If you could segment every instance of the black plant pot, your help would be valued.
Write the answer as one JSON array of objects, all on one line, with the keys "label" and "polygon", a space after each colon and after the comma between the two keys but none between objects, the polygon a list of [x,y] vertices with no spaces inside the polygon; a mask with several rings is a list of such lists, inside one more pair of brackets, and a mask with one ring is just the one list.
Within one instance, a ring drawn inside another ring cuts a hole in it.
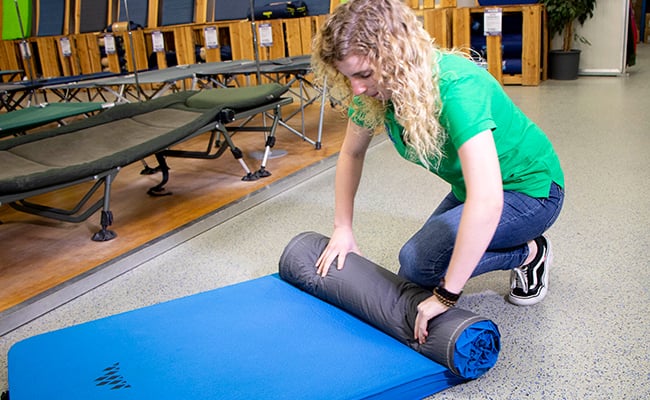
[{"label": "black plant pot", "polygon": [[560,80],[574,80],[578,78],[578,74],[580,57],[581,50],[573,49],[568,51],[558,50],[553,50],[549,51],[548,68],[549,66],[549,78]]}]

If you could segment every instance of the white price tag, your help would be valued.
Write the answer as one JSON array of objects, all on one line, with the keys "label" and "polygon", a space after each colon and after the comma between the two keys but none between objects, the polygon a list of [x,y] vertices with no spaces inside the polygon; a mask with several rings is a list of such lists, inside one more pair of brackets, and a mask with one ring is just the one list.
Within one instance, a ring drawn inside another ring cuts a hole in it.
[{"label": "white price tag", "polygon": [[60,43],[61,49],[63,56],[68,57],[72,56],[71,46],[69,38],[65,37],[61,37],[60,39]]},{"label": "white price tag", "polygon": [[153,31],[152,34],[152,39],[153,51],[156,52],[163,52],[165,51],[165,47],[164,38],[162,32],[158,31]]},{"label": "white price tag", "polygon": [[31,50],[29,44],[25,41],[24,40],[20,42],[19,46],[23,59],[30,59],[32,55],[31,52]]},{"label": "white price tag", "polygon": [[271,24],[262,24],[259,26],[260,46],[265,47],[271,47],[273,44],[272,29]]},{"label": "white price tag", "polygon": [[204,30],[205,47],[208,49],[215,49],[219,47],[217,31],[216,27],[205,27]]},{"label": "white price tag", "polygon": [[115,54],[117,49],[116,48],[115,39],[113,35],[108,34],[104,37],[104,41],[105,51],[108,54]]},{"label": "white price tag", "polygon": [[500,36],[502,32],[502,8],[489,8],[484,10],[484,36]]}]

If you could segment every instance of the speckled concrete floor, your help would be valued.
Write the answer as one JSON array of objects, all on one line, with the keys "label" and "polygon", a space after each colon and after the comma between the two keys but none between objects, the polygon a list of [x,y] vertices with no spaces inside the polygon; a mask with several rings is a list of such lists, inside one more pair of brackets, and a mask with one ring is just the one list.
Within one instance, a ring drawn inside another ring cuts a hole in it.
[{"label": "speckled concrete floor", "polygon": [[[544,302],[531,307],[516,307],[505,300],[509,287],[507,272],[495,272],[471,280],[459,305],[490,318],[499,325],[502,335],[502,350],[497,365],[480,379],[432,395],[431,399],[650,399],[650,298],[648,287],[650,280],[649,234],[650,188],[650,46],[640,44],[637,64],[627,77],[581,77],[575,81],[548,81],[537,87],[506,87],[510,95],[550,136],[562,160],[567,180],[567,196],[563,213],[548,235],[554,243],[555,263],[551,271],[549,295]],[[296,233],[309,230],[331,233],[333,206],[333,166],[333,160],[322,164],[313,176],[301,175],[276,195],[230,218],[212,216],[196,232],[182,232],[168,239],[168,248],[126,273],[0,338],[0,390],[7,389],[6,353],[12,344],[28,336],[276,272],[280,251]],[[416,230],[447,191],[446,185],[423,170],[400,160],[388,141],[378,140],[370,151],[356,210],[356,236],[366,257],[395,271],[397,254],[402,243]]]}]

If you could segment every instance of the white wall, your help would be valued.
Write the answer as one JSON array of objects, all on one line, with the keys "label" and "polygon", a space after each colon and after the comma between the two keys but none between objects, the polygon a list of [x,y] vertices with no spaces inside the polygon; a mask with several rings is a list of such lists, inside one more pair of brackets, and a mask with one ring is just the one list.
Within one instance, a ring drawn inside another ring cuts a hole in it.
[{"label": "white wall", "polygon": [[[574,42],[574,47],[582,50],[580,62],[580,74],[587,75],[616,75],[625,73],[625,66],[629,0],[599,0],[596,5],[593,18],[586,21],[583,27],[577,26],[576,31],[589,40],[592,46]],[[561,39],[556,36],[551,43],[551,49],[561,48]]]}]

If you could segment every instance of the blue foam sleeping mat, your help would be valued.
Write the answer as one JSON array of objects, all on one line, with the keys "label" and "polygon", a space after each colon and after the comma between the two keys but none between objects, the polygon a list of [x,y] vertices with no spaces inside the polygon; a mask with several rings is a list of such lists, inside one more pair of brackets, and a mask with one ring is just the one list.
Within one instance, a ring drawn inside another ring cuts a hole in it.
[{"label": "blue foam sleeping mat", "polygon": [[464,381],[449,370],[349,314],[294,287],[274,274],[260,278],[28,338],[15,344],[8,353],[10,400],[57,399],[299,399],[419,399]]}]

